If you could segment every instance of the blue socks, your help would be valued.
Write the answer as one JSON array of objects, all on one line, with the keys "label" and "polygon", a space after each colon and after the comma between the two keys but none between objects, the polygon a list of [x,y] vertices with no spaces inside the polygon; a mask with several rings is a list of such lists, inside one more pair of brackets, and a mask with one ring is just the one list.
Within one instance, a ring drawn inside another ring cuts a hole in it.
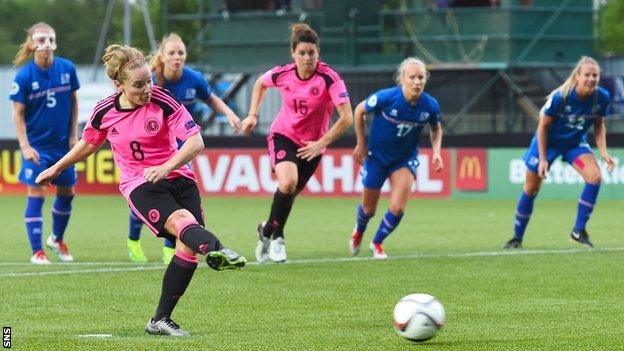
[{"label": "blue socks", "polygon": [[587,222],[588,221],[594,207],[600,188],[600,184],[594,184],[586,183],[582,193],[579,200],[577,214],[576,222],[574,228],[576,230],[584,230]]},{"label": "blue socks", "polygon": [[400,222],[402,218],[404,213],[398,215],[394,215],[391,211],[388,210],[382,219],[379,227],[372,242],[375,244],[381,244],[386,237],[397,227]]},{"label": "blue socks", "polygon": [[71,213],[72,208],[71,204],[74,197],[74,195],[64,196],[66,195],[56,195],[53,205],[52,210],[52,231],[55,237],[55,241],[59,241],[63,240],[63,238]]},{"label": "blue socks", "polygon": [[356,227],[356,231],[360,233],[364,233],[367,227],[369,220],[374,216],[374,212],[370,215],[366,215],[364,211],[363,207],[360,203],[357,207]]},{"label": "blue socks", "polygon": [[[143,226],[143,223],[134,212],[135,211],[130,210],[129,221],[129,233],[128,238],[131,240],[139,240],[140,238],[141,230]],[[175,248],[175,242],[165,239],[165,246],[169,248]]]},{"label": "blue socks", "polygon": [[135,211],[130,210],[129,223],[129,234],[128,238],[132,240],[139,240],[141,231],[143,224],[142,220],[138,218],[134,212]]},{"label": "blue socks", "polygon": [[537,196],[530,196],[523,192],[519,200],[517,208],[515,217],[514,232],[514,239],[522,240],[533,210],[534,201]]},{"label": "blue socks", "polygon": [[27,233],[33,253],[42,249],[42,209],[44,201],[44,197],[31,197],[27,197],[27,202],[24,216]]}]

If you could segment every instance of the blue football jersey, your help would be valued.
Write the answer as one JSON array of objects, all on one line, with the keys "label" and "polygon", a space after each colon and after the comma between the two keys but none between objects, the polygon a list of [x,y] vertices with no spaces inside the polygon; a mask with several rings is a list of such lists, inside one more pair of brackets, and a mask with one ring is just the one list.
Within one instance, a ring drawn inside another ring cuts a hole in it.
[{"label": "blue football jersey", "polygon": [[443,121],[437,100],[427,93],[423,92],[415,105],[411,105],[405,98],[400,87],[394,87],[375,92],[366,99],[364,104],[366,112],[375,112],[370,128],[368,146],[369,154],[387,164],[402,160],[409,157],[417,157],[420,132],[427,123],[434,127]]},{"label": "blue football jersey", "polygon": [[176,82],[164,81],[163,87],[170,91],[178,101],[186,107],[188,111],[193,111],[197,99],[206,100],[211,96],[211,88],[203,77],[201,73],[185,66],[183,70],[181,78]]},{"label": "blue football jersey", "polygon": [[10,100],[21,103],[25,105],[25,118],[27,138],[31,146],[38,150],[67,150],[69,146],[69,136],[70,132],[72,104],[71,95],[80,87],[73,63],[61,57],[55,56],[52,65],[46,69],[42,69],[31,60],[19,70],[12,84],[10,92]]},{"label": "blue football jersey", "polygon": [[581,101],[573,88],[567,97],[563,100],[561,92],[557,92],[547,101],[542,109],[542,113],[555,119],[548,129],[548,141],[549,145],[572,146],[587,142],[587,135],[588,129],[592,126],[596,119],[607,116],[608,108],[610,101],[610,95],[606,89],[598,87],[592,95]]}]

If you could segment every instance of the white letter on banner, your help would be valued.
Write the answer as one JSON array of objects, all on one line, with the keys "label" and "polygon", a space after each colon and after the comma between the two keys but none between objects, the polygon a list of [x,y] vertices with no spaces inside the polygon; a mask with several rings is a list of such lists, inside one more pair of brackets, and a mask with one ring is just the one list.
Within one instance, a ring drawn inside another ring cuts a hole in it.
[{"label": "white letter on banner", "polygon": [[418,157],[419,165],[417,169],[417,191],[424,193],[438,193],[442,191],[443,187],[443,182],[440,180],[431,180],[429,177],[430,172],[429,159],[429,155],[419,155]]},{"label": "white letter on banner", "polygon": [[255,193],[259,192],[260,189],[257,174],[254,166],[252,157],[249,155],[238,155],[234,157],[227,181],[225,187],[225,192],[236,192],[238,187],[246,187],[250,192]]},{"label": "white letter on banner", "polygon": [[259,175],[260,183],[262,188],[265,192],[274,193],[278,186],[278,182],[272,178],[272,168],[270,158],[268,155],[263,155],[259,157]]},{"label": "white letter on banner", "polygon": [[509,181],[513,184],[523,184],[525,180],[526,166],[523,159],[511,159],[509,166]]},{"label": "white letter on banner", "polygon": [[214,174],[212,173],[208,157],[206,154],[200,154],[195,159],[204,190],[208,192],[218,192],[222,189],[227,170],[230,162],[230,155],[219,155],[217,161]]},{"label": "white letter on banner", "polygon": [[353,159],[351,155],[341,155],[341,166],[337,167],[334,166],[335,162],[334,161],[335,159],[333,155],[328,155],[322,158],[323,186],[324,192],[331,193],[335,193],[335,181],[338,180],[342,182],[341,191],[344,193],[351,192],[353,187]]}]

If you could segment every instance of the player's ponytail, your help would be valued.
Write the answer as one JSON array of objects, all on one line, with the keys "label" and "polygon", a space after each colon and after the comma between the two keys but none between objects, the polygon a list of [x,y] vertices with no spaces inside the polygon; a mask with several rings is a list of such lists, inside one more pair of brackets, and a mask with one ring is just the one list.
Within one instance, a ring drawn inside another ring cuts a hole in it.
[{"label": "player's ponytail", "polygon": [[304,23],[293,23],[290,25],[291,33],[291,47],[293,51],[294,51],[298,44],[302,42],[314,44],[318,47],[320,47],[320,39],[318,35],[308,24]]},{"label": "player's ponytail", "polygon": [[172,41],[178,41],[183,43],[182,39],[178,34],[174,33],[170,33],[163,36],[159,47],[157,52],[151,57],[150,62],[150,69],[155,73],[157,85],[163,86],[165,81],[164,72],[164,63],[162,58],[164,53],[164,48],[167,42]]},{"label": "player's ponytail", "polygon": [[408,57],[402,61],[398,67],[396,72],[395,75],[395,80],[397,85],[401,85],[401,79],[403,75],[405,67],[411,64],[417,64],[421,65],[425,68],[427,80],[430,78],[430,74],[428,70],[426,70],[426,66],[424,62],[420,59],[416,57]]},{"label": "player's ponytail", "polygon": [[49,24],[42,22],[38,22],[26,30],[27,34],[25,41],[21,44],[17,53],[13,61],[14,68],[20,66],[30,59],[30,57],[34,50],[32,48],[33,41],[32,40],[32,36],[37,29],[42,28],[50,30],[54,32],[54,30]]},{"label": "player's ponytail", "polygon": [[547,96],[547,100],[551,98],[555,93],[560,92],[564,101],[571,92],[575,85],[575,77],[580,73],[580,69],[582,65],[587,64],[591,64],[596,66],[600,73],[600,66],[598,62],[594,58],[587,56],[581,56],[580,60],[579,60],[574,68],[570,73],[568,77],[565,82],[555,89]]},{"label": "player's ponytail", "polygon": [[128,78],[126,71],[129,69],[133,69],[145,64],[146,60],[144,55],[139,49],[132,47],[113,44],[107,47],[102,58],[106,69],[107,76],[111,79],[122,83]]}]

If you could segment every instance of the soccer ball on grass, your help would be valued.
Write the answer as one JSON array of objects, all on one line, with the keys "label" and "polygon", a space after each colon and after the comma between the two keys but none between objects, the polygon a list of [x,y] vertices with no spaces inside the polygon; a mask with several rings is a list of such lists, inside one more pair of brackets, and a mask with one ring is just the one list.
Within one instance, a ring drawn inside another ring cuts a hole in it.
[{"label": "soccer ball on grass", "polygon": [[398,334],[410,340],[419,342],[428,340],[434,337],[445,322],[445,311],[443,305],[434,297],[427,294],[418,293],[408,295],[404,297],[395,305],[393,315],[395,329]]}]

